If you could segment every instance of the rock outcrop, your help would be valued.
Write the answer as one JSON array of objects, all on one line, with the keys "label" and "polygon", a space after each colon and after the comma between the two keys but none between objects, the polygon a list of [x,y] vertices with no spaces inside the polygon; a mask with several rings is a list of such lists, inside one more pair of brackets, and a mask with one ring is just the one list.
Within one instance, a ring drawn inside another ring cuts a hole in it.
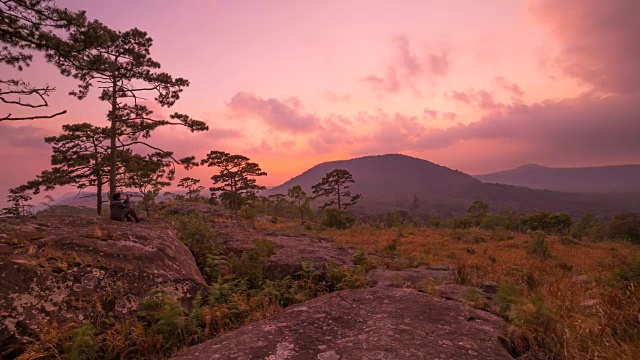
[{"label": "rock outcrop", "polygon": [[113,222],[106,219],[79,213],[77,209],[53,209],[33,219],[0,219],[0,347],[18,343],[23,336],[30,336],[47,323],[56,322],[61,325],[73,322],[78,323],[98,317],[112,316],[116,318],[136,310],[138,304],[153,290],[162,290],[186,304],[199,292],[206,290],[206,284],[190,252],[176,237],[173,228],[162,222],[152,220],[138,224]]},{"label": "rock outcrop", "polygon": [[275,280],[296,274],[303,269],[303,264],[307,263],[316,268],[322,268],[331,263],[336,266],[353,265],[352,256],[356,249],[349,246],[340,246],[328,238],[304,234],[292,234],[275,231],[257,231],[235,222],[217,222],[213,225],[219,235],[226,250],[232,253],[239,254],[254,248],[256,239],[270,242],[273,246],[273,253],[270,257],[265,272],[268,278]]},{"label": "rock outcrop", "polygon": [[470,308],[458,302],[441,299],[409,289],[376,287],[367,289],[339,291],[286,309],[270,318],[250,324],[239,329],[180,352],[174,359],[178,360],[195,359],[303,359],[341,360],[360,359],[462,359],[512,359],[497,339],[506,332],[508,325],[504,320],[492,314]]}]

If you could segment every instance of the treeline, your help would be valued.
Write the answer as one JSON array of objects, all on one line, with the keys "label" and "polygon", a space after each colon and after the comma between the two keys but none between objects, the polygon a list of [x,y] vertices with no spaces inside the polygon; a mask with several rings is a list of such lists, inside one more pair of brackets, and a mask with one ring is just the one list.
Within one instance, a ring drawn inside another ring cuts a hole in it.
[{"label": "treeline", "polygon": [[360,221],[378,227],[415,226],[419,227],[463,229],[476,228],[487,230],[505,230],[523,233],[531,231],[540,231],[550,235],[569,236],[578,240],[600,241],[605,240],[622,240],[640,244],[640,214],[627,212],[616,215],[610,222],[602,222],[589,212],[577,220],[564,213],[541,212],[534,214],[529,214],[518,212],[492,212],[488,204],[481,201],[475,201],[469,206],[466,216],[460,217],[443,218],[429,213],[426,209],[420,209],[414,204],[411,210],[407,211],[400,210],[383,213],[362,215]]},{"label": "treeline", "polygon": [[[206,188],[200,184],[200,179],[186,178],[181,179],[178,185],[186,191],[186,195],[166,193],[170,198],[181,200],[207,202],[214,205],[221,205],[232,211],[236,215],[248,220],[254,219],[258,216],[264,216],[271,217],[271,221],[277,222],[279,218],[299,219],[302,225],[307,221],[320,219],[321,224],[331,227],[346,228],[354,224],[356,219],[346,211],[362,198],[362,194],[352,194],[350,187],[355,181],[350,173],[344,169],[335,169],[328,173],[316,184],[312,188],[312,195],[307,194],[299,184],[287,190],[287,194],[260,195],[257,191],[266,189],[255,184],[255,177],[266,175],[260,168],[258,164],[248,162],[248,158],[237,155],[230,155],[225,153],[228,158],[226,162],[205,160],[201,162],[220,168],[220,173],[211,177],[216,186],[210,187],[210,197],[205,199],[200,192]],[[318,202],[318,212],[314,210],[311,204],[316,198]],[[208,158],[221,156],[212,152]]]}]

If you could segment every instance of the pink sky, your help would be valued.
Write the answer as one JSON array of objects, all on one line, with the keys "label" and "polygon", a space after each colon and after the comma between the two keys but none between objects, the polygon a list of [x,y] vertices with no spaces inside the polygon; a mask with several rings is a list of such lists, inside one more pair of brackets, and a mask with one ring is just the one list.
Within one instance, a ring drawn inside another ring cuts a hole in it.
[{"label": "pink sky", "polygon": [[[182,155],[201,158],[212,149],[247,155],[270,174],[259,182],[267,186],[278,185],[319,162],[393,152],[412,155],[472,174],[502,170],[532,162],[550,166],[577,166],[640,163],[640,46],[635,34],[640,33],[640,2],[636,0],[531,0],[434,0],[430,1],[334,0],[321,1],[175,0],[97,1],[59,0],[61,6],[86,9],[89,16],[121,31],[135,26],[148,32],[154,40],[152,55],[171,74],[189,79],[192,83],[174,109],[208,122],[211,132],[196,134],[174,129],[158,131],[152,141]],[[7,168],[0,182],[2,191],[32,178],[49,163],[50,150],[41,138],[59,133],[62,124],[76,122],[103,124],[108,105],[97,100],[97,92],[80,102],[66,95],[76,84],[60,76],[54,66],[38,61],[19,76],[37,83],[46,82],[57,86],[58,92],[51,98],[52,110],[67,109],[69,114],[52,120],[0,124],[0,163]],[[213,170],[200,168],[189,173],[207,183]]]}]

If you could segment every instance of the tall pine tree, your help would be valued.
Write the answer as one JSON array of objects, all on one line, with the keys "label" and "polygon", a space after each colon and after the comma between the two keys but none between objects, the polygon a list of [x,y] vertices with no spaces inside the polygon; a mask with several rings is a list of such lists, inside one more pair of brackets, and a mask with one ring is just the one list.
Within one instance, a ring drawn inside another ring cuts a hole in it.
[{"label": "tall pine tree", "polygon": [[[188,127],[192,132],[209,130],[206,123],[191,118],[186,114],[173,113],[166,119],[155,117],[143,99],[152,96],[154,102],[163,107],[170,107],[174,105],[185,87],[189,86],[189,81],[182,78],[173,78],[170,74],[159,71],[161,65],[150,56],[150,50],[153,42],[147,33],[136,28],[125,31],[114,31],[98,21],[92,21],[72,30],[68,39],[69,52],[74,56],[61,56],[59,52],[48,52],[47,59],[58,66],[63,75],[73,77],[81,82],[78,89],[70,93],[80,99],[84,99],[94,87],[100,90],[99,98],[109,104],[108,119],[110,123],[110,150],[109,159],[110,165],[109,188],[110,194],[116,192],[117,182],[116,175],[118,148],[137,145],[145,146],[157,151],[162,151],[145,141],[151,136],[151,132],[159,127],[169,125],[178,125]],[[119,131],[129,135],[129,142],[118,144]],[[193,165],[192,158],[176,162]]]},{"label": "tall pine tree", "polygon": [[336,169],[326,174],[327,175],[317,184],[312,186],[314,198],[325,197],[330,199],[319,207],[322,209],[336,205],[338,210],[346,209],[348,207],[355,205],[362,196],[359,194],[352,195],[350,189],[351,184],[355,183],[350,172],[344,169]]}]

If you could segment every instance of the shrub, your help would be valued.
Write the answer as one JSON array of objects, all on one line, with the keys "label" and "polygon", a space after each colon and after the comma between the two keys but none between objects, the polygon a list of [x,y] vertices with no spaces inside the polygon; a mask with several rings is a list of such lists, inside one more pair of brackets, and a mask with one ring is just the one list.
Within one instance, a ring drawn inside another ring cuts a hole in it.
[{"label": "shrub", "polygon": [[522,290],[519,286],[512,284],[500,284],[499,289],[495,297],[497,301],[499,306],[499,310],[500,314],[506,317],[509,317],[513,309],[513,306],[521,301]]},{"label": "shrub", "polygon": [[365,252],[361,250],[359,250],[354,253],[352,257],[354,265],[359,266],[365,266],[365,268],[368,264],[368,260],[367,256]]},{"label": "shrub", "polygon": [[609,225],[609,232],[611,237],[631,242],[635,244],[640,244],[640,214],[628,213],[625,213],[616,215]]},{"label": "shrub", "polygon": [[324,209],[324,217],[321,222],[322,225],[327,227],[341,229],[346,229],[352,227],[355,222],[355,219],[344,211],[335,209]]},{"label": "shrub", "polygon": [[212,283],[217,281],[221,278],[230,275],[232,271],[232,268],[230,263],[228,257],[222,255],[206,254],[203,260],[197,262],[201,271],[208,283]]},{"label": "shrub", "polygon": [[346,267],[342,266],[342,267],[329,266],[327,269],[327,278],[329,282],[330,289],[338,290],[363,288],[368,286],[368,282],[366,278],[366,269],[362,266]]},{"label": "shrub", "polygon": [[221,246],[216,240],[216,236],[207,217],[200,214],[187,214],[189,215],[178,216],[175,218],[178,232],[178,239],[189,248],[197,261],[202,261],[207,254],[219,254]]},{"label": "shrub", "polygon": [[610,277],[610,282],[613,286],[618,288],[625,289],[637,287],[640,287],[640,255],[638,255],[629,261],[625,261],[623,264],[613,271]]},{"label": "shrub", "polygon": [[240,210],[240,215],[242,219],[249,220],[253,220],[258,216],[258,212],[253,208],[248,206],[243,206]]},{"label": "shrub", "polygon": [[69,332],[71,337],[71,338],[65,347],[68,352],[68,357],[70,360],[91,359],[96,358],[96,351],[98,344],[95,334],[95,330],[91,324],[85,324]]},{"label": "shrub", "polygon": [[552,256],[549,247],[548,243],[546,240],[546,234],[541,231],[534,231],[529,233],[532,240],[532,243],[528,251],[531,254],[545,260]]},{"label": "shrub", "polygon": [[394,239],[383,248],[383,253],[391,254],[393,255],[397,254],[397,240]]}]

